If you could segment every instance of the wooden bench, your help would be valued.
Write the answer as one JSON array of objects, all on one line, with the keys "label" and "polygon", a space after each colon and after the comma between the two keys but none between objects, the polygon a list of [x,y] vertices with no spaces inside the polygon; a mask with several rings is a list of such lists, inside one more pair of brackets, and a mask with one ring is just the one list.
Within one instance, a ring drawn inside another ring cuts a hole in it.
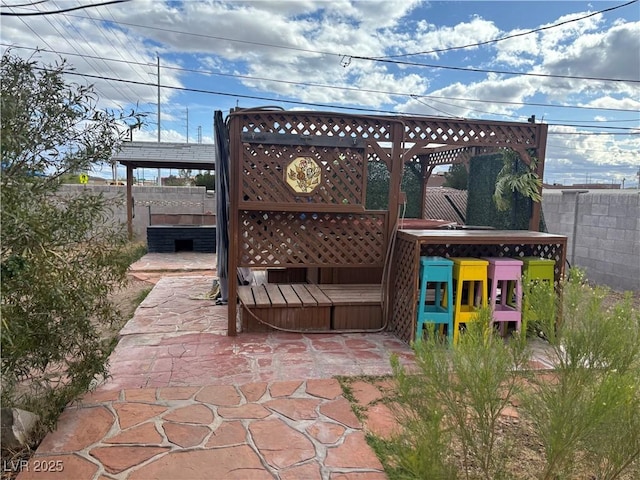
[{"label": "wooden bench", "polygon": [[321,331],[353,329],[373,330],[382,327],[381,289],[379,285],[293,284],[266,284],[257,286],[240,286],[237,291],[242,304],[242,317],[243,331],[248,332],[267,331],[271,328],[257,320],[254,315],[264,322],[277,327],[301,331],[310,330]]},{"label": "wooden bench", "polygon": [[382,326],[382,308],[381,289],[380,285],[358,284],[324,284],[319,286],[332,303],[331,330],[359,329],[370,330],[377,329]]}]

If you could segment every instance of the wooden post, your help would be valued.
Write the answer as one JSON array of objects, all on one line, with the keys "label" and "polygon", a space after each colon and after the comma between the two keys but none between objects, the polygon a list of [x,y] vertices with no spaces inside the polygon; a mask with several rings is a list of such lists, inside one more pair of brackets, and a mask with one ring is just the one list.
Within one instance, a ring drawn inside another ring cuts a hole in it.
[{"label": "wooden post", "polygon": [[388,205],[389,217],[389,221],[387,238],[387,242],[390,242],[398,216],[400,200],[400,193],[403,170],[404,168],[403,155],[404,124],[394,121],[391,127],[392,138],[391,161],[391,169]]},{"label": "wooden post", "polygon": [[[536,137],[538,141],[536,151],[537,159],[536,170],[535,172],[542,181],[543,178],[546,149],[548,126],[547,124],[538,124],[537,127]],[[529,228],[530,231],[540,231],[541,207],[542,200],[539,202],[533,202],[533,206],[530,219]],[[542,198],[542,184],[539,188],[539,193]]]},{"label": "wooden post", "polygon": [[239,218],[238,204],[241,193],[240,188],[240,175],[239,171],[242,167],[241,162],[241,141],[237,125],[239,121],[239,117],[232,115],[229,123],[230,147],[229,163],[228,167],[229,171],[229,189],[228,194],[230,203],[228,212],[229,218],[228,235],[229,235],[228,258],[228,268],[227,272],[228,278],[228,336],[237,336],[236,322],[237,314],[237,288],[238,284],[237,275],[239,248],[238,238],[239,236]]},{"label": "wooden post", "polygon": [[[387,246],[392,242],[395,228],[398,217],[401,184],[404,167],[403,149],[404,147],[404,124],[400,122],[393,122],[391,129],[391,135],[392,145],[390,163],[391,166],[388,205],[388,215]],[[392,269],[389,276],[389,281],[386,285],[387,290],[384,294],[388,301],[386,308],[386,318],[389,319],[393,314],[394,293],[392,286],[394,282],[396,272]],[[385,259],[392,264],[386,268],[392,268],[393,263],[392,259],[395,253],[391,251],[391,259]]]},{"label": "wooden post", "polygon": [[429,161],[429,155],[419,155],[421,170],[421,205],[420,210],[421,214],[421,218],[426,218],[426,198],[427,186],[428,180],[430,176],[430,171],[427,175],[427,165]]},{"label": "wooden post", "polygon": [[127,217],[127,225],[128,239],[131,241],[133,238],[133,198],[132,194],[133,174],[133,168],[131,165],[127,165],[126,170],[126,195]]}]

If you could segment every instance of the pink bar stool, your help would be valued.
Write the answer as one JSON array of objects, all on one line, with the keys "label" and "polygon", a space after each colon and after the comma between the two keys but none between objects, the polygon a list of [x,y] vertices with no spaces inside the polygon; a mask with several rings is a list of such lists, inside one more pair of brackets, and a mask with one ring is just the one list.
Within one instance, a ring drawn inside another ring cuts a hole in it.
[{"label": "pink bar stool", "polygon": [[[522,270],[523,262],[516,259],[497,257],[484,257],[489,263],[487,273],[490,286],[489,298],[491,307],[493,312],[493,323],[500,323],[501,333],[505,334],[508,322],[514,322],[516,326],[516,331],[520,331],[522,316]],[[515,303],[509,297],[515,290]],[[497,302],[498,294],[498,289],[500,289],[500,302]]]}]

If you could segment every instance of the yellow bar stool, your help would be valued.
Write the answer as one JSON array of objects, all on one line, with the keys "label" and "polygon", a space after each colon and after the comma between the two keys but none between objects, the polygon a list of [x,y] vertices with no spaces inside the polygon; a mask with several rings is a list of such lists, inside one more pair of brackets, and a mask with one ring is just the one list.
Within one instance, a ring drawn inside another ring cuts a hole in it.
[{"label": "yellow bar stool", "polygon": [[[520,331],[521,326],[522,292],[522,267],[523,263],[521,260],[501,257],[482,257],[489,262],[487,277],[490,285],[489,290],[489,301],[493,314],[493,324],[500,323],[502,336],[506,333],[506,328],[509,322],[514,322],[516,331]],[[498,302],[498,289],[500,292],[500,297]]]},{"label": "yellow bar stool", "polygon": [[[550,289],[554,288],[555,272],[555,260],[532,256],[527,257],[521,257],[517,258],[523,262],[523,276],[525,281],[542,282],[547,283]],[[523,297],[522,311],[530,313],[530,311],[527,301],[526,294]]]},{"label": "yellow bar stool", "polygon": [[536,257],[523,257],[518,259],[523,262],[523,274],[526,279],[531,280],[548,282],[550,286],[554,284],[555,272],[555,260]]},{"label": "yellow bar stool", "polygon": [[467,323],[475,320],[478,308],[488,306],[488,286],[487,273],[489,262],[478,258],[458,257],[449,258],[454,262],[453,269],[453,279],[455,287],[454,296],[454,326],[453,330],[454,334],[453,338],[454,344],[457,343],[460,323]]}]

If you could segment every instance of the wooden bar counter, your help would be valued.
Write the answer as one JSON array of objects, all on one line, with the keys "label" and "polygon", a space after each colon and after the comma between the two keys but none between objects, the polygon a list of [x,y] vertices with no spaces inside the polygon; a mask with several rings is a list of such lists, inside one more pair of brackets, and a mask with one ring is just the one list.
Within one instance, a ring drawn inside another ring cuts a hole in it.
[{"label": "wooden bar counter", "polygon": [[390,322],[388,328],[399,338],[408,343],[414,340],[416,325],[416,310],[418,297],[419,269],[419,260],[421,256],[464,257],[513,257],[534,256],[555,260],[555,280],[559,281],[565,272],[567,236],[532,231],[514,230],[426,230],[404,229],[398,231],[392,259],[392,276],[390,284],[390,295],[391,301],[389,313]]}]

